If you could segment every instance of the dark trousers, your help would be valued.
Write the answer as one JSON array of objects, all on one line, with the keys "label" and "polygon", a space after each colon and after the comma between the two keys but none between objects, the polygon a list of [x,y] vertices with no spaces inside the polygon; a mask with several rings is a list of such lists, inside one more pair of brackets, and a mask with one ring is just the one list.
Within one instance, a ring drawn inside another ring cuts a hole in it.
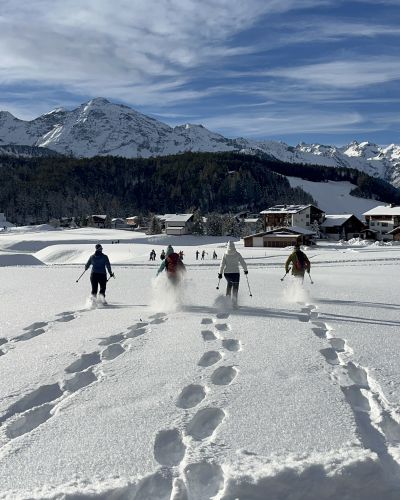
[{"label": "dark trousers", "polygon": [[233,288],[233,299],[237,299],[239,284],[240,278],[240,274],[238,273],[224,273],[224,276],[227,281],[226,296],[231,296],[232,290]]},{"label": "dark trousers", "polygon": [[99,293],[104,296],[105,296],[106,287],[107,281],[107,275],[103,273],[92,273],[90,277],[90,279],[92,287],[92,295],[97,295],[98,288],[100,285],[100,291]]}]

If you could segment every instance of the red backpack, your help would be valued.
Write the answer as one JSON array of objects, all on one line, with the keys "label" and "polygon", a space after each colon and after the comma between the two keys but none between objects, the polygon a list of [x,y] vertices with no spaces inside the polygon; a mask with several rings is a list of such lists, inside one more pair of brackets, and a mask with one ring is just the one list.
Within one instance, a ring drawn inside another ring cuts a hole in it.
[{"label": "red backpack", "polygon": [[171,274],[175,274],[177,270],[181,265],[181,260],[178,254],[176,253],[171,253],[166,259],[166,264],[167,272]]}]

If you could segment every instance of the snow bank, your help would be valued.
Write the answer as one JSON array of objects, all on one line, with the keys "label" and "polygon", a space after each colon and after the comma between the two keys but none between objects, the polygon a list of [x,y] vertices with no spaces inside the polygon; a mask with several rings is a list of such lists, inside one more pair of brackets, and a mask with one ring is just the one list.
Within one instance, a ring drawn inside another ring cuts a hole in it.
[{"label": "snow bank", "polygon": [[11,266],[27,266],[44,265],[44,263],[36,257],[32,255],[26,254],[0,254],[0,267]]},{"label": "snow bank", "polygon": [[387,500],[394,500],[399,498],[399,490],[388,483],[376,455],[369,451],[358,448],[349,448],[322,454],[315,454],[305,457],[290,455],[284,458],[278,457],[265,458],[248,455],[244,452],[239,456],[237,461],[233,464],[223,466],[225,477],[225,487],[220,500],[231,500],[240,499],[253,500],[274,499],[297,500],[303,499],[312,500],[334,500],[341,499],[364,500],[376,500],[381,497]]}]

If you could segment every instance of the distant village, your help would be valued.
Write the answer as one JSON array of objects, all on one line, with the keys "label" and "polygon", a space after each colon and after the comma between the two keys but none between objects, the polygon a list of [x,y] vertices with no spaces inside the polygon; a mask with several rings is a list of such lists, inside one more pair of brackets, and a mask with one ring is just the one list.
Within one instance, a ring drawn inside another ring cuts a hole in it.
[{"label": "distant village", "polygon": [[[364,221],[353,214],[327,214],[315,205],[275,205],[256,214],[252,214],[244,211],[236,214],[226,215],[211,214],[207,218],[195,213],[154,215],[150,217],[134,216],[123,218],[113,218],[106,214],[98,214],[87,216],[83,222],[72,217],[50,220],[49,224],[56,228],[73,228],[83,227],[109,228],[130,231],[143,231],[149,234],[163,234],[176,236],[192,234],[201,234],[242,237],[246,247],[284,247],[296,244],[313,245],[319,239],[324,239],[337,241],[358,238],[366,240],[383,242],[400,241],[400,205],[381,205],[363,213]],[[8,221],[4,213],[0,213],[0,232],[12,230],[15,226],[12,222]],[[228,228],[222,221],[228,221]],[[210,217],[216,219],[211,222]]]}]

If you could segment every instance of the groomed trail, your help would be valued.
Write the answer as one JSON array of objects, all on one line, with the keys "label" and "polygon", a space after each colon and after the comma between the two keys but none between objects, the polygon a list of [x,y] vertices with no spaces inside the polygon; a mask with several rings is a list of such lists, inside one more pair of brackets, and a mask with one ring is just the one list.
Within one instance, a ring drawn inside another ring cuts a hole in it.
[{"label": "groomed trail", "polygon": [[[115,267],[116,279],[108,282],[108,307],[88,308],[86,303],[89,287],[87,275],[78,284],[74,283],[82,268],[70,265],[2,268],[3,282],[0,297],[3,306],[0,339],[0,498],[25,499],[30,498],[171,500],[240,499],[331,500],[341,499],[371,500],[400,498],[400,419],[399,310],[394,287],[389,287],[398,265],[383,258],[398,258],[394,248],[374,251],[382,266],[363,261],[367,254],[328,249],[308,251],[320,264],[312,268],[313,285],[305,280],[303,287],[288,277],[281,283],[282,267],[265,265],[248,259],[252,298],[242,277],[237,311],[224,299],[224,280],[217,292],[217,268],[211,260],[202,264],[188,258],[186,284],[178,295],[163,279],[154,280],[157,264]],[[335,260],[335,268],[322,263]]]}]

